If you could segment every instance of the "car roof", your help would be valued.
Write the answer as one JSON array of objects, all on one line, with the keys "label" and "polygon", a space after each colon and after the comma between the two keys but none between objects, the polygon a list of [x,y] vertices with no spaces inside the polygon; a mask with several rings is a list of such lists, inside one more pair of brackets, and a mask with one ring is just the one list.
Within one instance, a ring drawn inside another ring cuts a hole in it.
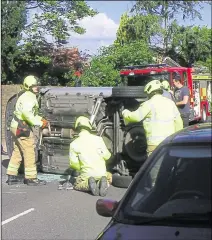
[{"label": "car roof", "polygon": [[211,123],[204,123],[202,124],[196,124],[183,129],[180,131],[172,135],[164,140],[163,145],[166,144],[191,143],[211,143],[212,141],[212,134]]}]

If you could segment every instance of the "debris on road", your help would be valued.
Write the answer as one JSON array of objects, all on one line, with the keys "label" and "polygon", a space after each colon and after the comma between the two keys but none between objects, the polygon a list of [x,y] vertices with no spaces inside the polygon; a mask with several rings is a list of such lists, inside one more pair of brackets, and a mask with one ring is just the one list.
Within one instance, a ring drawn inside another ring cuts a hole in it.
[{"label": "debris on road", "polygon": [[64,190],[62,189],[67,190],[73,190],[73,185],[68,181],[63,182],[65,183],[59,184],[58,189],[59,190]]}]

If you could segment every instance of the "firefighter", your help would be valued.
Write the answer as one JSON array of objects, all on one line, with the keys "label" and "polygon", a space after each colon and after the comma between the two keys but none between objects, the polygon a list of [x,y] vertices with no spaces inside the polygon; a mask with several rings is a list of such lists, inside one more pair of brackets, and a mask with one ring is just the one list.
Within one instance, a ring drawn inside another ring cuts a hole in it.
[{"label": "firefighter", "polygon": [[70,145],[69,157],[70,159],[70,167],[74,170],[79,171],[79,175],[76,179],[74,185],[74,189],[80,191],[85,191],[90,192],[94,195],[106,196],[109,185],[112,183],[112,175],[106,171],[106,161],[111,157],[111,153],[108,150],[102,138],[98,136],[91,134],[92,127],[89,119],[85,117],[81,116],[77,118],[75,125],[75,129],[80,132],[78,138],[73,141]]},{"label": "firefighter", "polygon": [[17,184],[23,182],[18,176],[18,170],[20,166],[23,155],[24,160],[24,164],[25,176],[24,183],[30,186],[45,185],[47,182],[37,179],[36,160],[34,146],[34,138],[32,130],[32,126],[38,126],[43,128],[47,127],[48,123],[45,119],[38,115],[38,103],[36,97],[37,92],[38,94],[38,83],[35,77],[30,75],[25,78],[23,84],[23,93],[19,97],[16,103],[15,108],[14,115],[11,123],[10,130],[12,134],[14,142],[14,149],[7,169],[8,181],[9,185]]},{"label": "firefighter", "polygon": [[166,97],[171,100],[175,102],[175,99],[172,91],[171,91],[169,82],[165,80],[164,80],[161,82],[163,91],[163,96]]},{"label": "firefighter", "polygon": [[138,122],[143,121],[143,124],[146,135],[147,141],[147,151],[148,157],[152,153],[155,148],[168,136],[183,128],[182,120],[179,112],[174,102],[161,95],[163,94],[160,81],[158,80],[153,80],[146,85],[144,89],[148,96],[149,100],[141,104],[141,105],[137,110],[132,112],[126,109],[122,111],[123,118],[126,125],[127,124],[133,122]]},{"label": "firefighter", "polygon": [[179,73],[175,73],[174,77],[173,78],[173,83],[175,87],[174,94],[176,100],[176,104],[181,115],[181,117],[183,121],[183,126],[184,128],[188,126],[189,126],[190,105],[189,96],[190,98],[189,89],[187,86],[183,86],[181,82],[181,77]]}]

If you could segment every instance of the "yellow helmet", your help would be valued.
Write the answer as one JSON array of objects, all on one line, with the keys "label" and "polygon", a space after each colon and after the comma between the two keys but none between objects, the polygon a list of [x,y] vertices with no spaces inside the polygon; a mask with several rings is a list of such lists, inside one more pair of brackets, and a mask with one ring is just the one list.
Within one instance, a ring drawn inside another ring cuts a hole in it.
[{"label": "yellow helmet", "polygon": [[168,91],[170,90],[170,85],[168,81],[164,80],[165,81],[161,81],[163,82],[161,83],[163,88]]},{"label": "yellow helmet", "polygon": [[78,117],[75,123],[75,129],[77,129],[79,127],[85,127],[90,129],[91,131],[92,127],[90,121],[87,117],[81,116],[79,117]]},{"label": "yellow helmet", "polygon": [[162,89],[161,84],[162,83],[158,80],[152,80],[154,81],[150,81],[144,88],[144,92],[146,92],[148,94],[152,93],[154,91]]},{"label": "yellow helmet", "polygon": [[31,87],[39,85],[38,84],[37,78],[32,75],[30,75],[28,76],[24,79],[23,86],[23,87],[25,90],[29,90]]}]

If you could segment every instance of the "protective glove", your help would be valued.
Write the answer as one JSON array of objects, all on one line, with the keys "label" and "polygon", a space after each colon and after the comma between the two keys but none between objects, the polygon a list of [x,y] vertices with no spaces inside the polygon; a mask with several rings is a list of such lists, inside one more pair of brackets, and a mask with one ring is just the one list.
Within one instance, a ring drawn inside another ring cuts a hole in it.
[{"label": "protective glove", "polygon": [[43,129],[44,128],[48,127],[49,122],[45,119],[40,120],[44,123],[43,124],[41,128]]},{"label": "protective glove", "polygon": [[122,111],[122,115],[125,119],[126,118],[129,116],[130,112],[129,110],[125,109]]},{"label": "protective glove", "polygon": [[130,115],[130,111],[126,109],[125,108],[122,112],[122,114],[125,126],[126,125],[130,124],[129,123],[127,120],[127,119]]},{"label": "protective glove", "polygon": [[119,113],[122,118],[122,112],[124,109],[124,104],[122,103],[120,103],[119,108]]}]

